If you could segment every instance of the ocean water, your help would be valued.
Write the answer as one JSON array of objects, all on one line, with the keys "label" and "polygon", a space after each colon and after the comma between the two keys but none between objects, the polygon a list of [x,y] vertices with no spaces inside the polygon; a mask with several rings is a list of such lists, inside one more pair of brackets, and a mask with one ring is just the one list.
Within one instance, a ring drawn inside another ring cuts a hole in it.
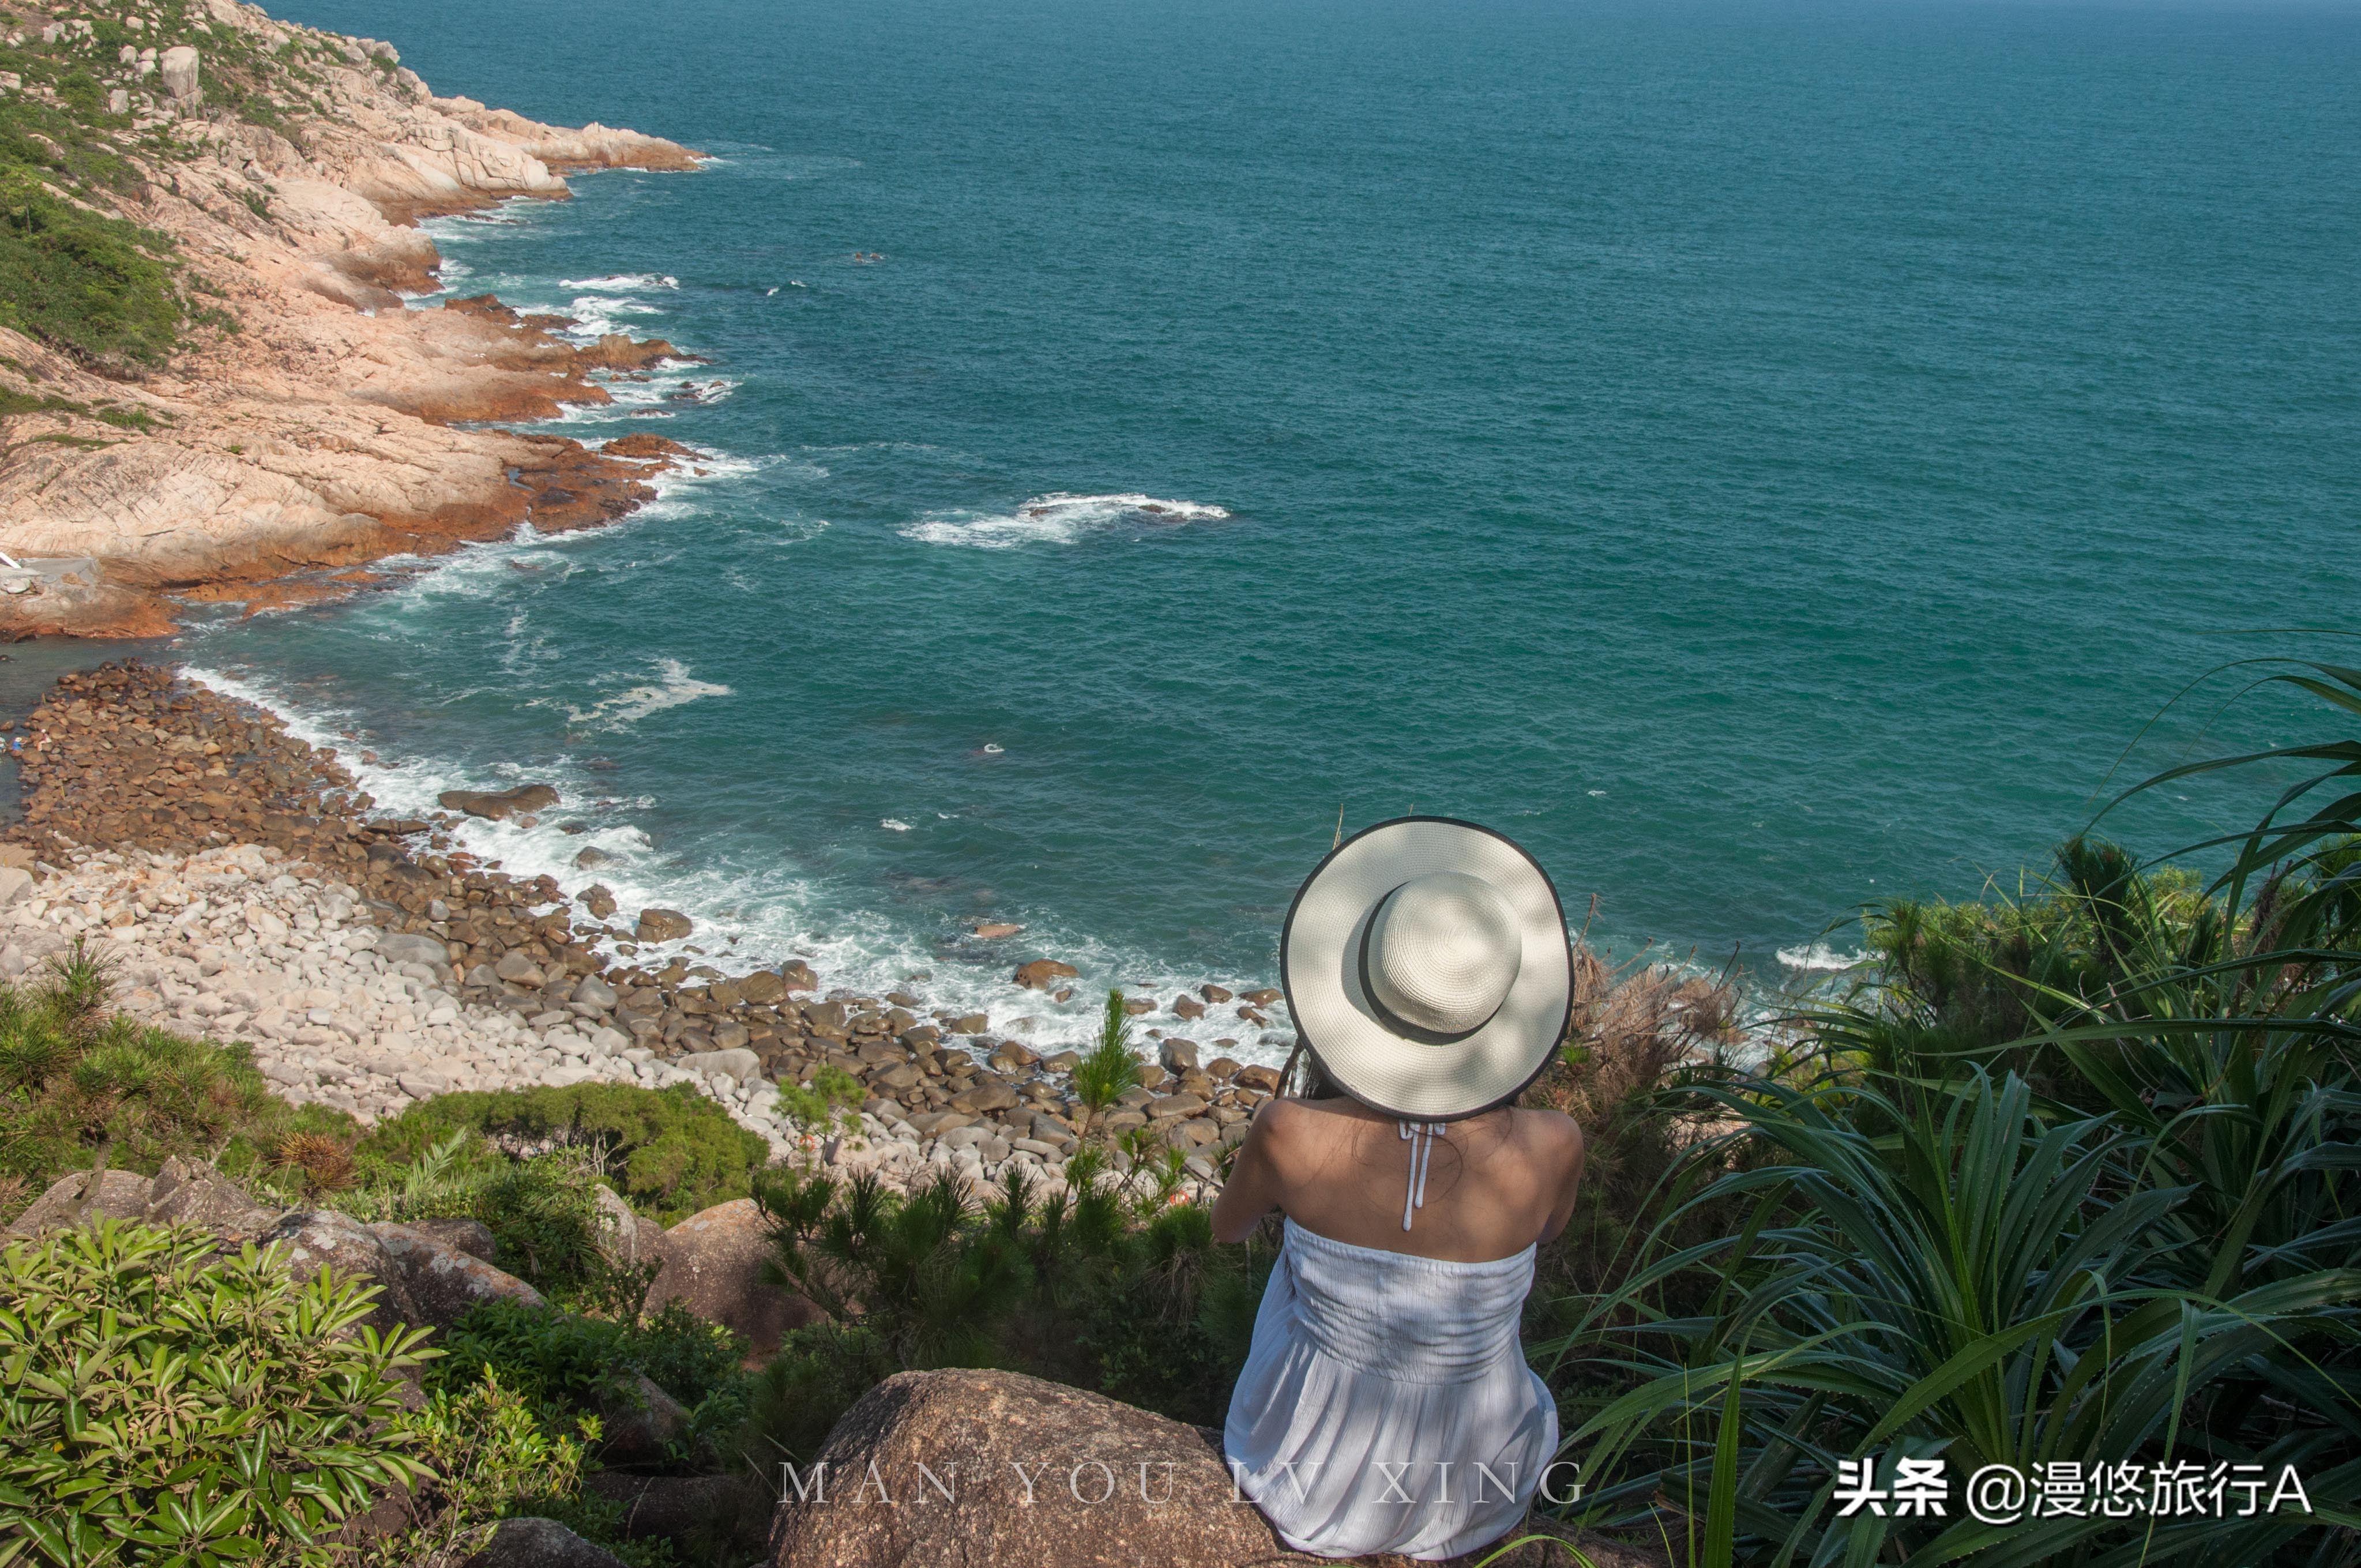
[{"label": "ocean water", "polygon": [[[700,356],[556,425],[587,442],[652,429],[709,455],[610,532],[476,547],[341,605],[204,624],[182,641],[191,662],[389,764],[367,771],[381,799],[412,808],[450,785],[550,780],[566,798],[537,828],[475,830],[510,865],[688,909],[723,967],[798,951],[859,985],[928,971],[935,995],[1036,1014],[1044,1037],[1074,1038],[1087,1004],[1016,1003],[1003,982],[1018,959],[1067,957],[1095,984],[1268,983],[1285,904],[1336,831],[1413,809],[1485,820],[1531,847],[1598,941],[1783,980],[1853,945],[1841,923],[1868,900],[2009,885],[2119,784],[2182,758],[2299,734],[2303,710],[2266,697],[2221,711],[2231,676],[2154,718],[2187,683],[2228,659],[2308,645],[2251,629],[2352,626],[2361,424],[2361,10],[2348,6],[1234,0],[868,0],[860,5],[300,0],[295,19],[390,39],[434,86],[563,123],[631,124],[715,155],[699,174],[581,177],[575,200],[434,223],[451,289],[671,341]],[[2247,818],[2252,791],[2189,787],[2147,797],[2120,830],[2157,850]],[[967,936],[980,916],[1024,924],[1013,940]]]}]

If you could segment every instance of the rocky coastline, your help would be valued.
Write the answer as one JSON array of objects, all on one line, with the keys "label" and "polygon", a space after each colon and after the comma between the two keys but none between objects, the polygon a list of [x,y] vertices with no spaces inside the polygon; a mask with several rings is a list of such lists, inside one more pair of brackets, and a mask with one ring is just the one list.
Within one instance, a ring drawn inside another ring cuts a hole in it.
[{"label": "rocky coastline", "polygon": [[[17,560],[66,564],[0,594],[0,640],[50,633],[126,639],[167,633],[184,602],[236,600],[259,609],[353,591],[372,580],[357,567],[392,554],[433,554],[528,527],[550,532],[612,521],[654,496],[653,477],[696,455],[653,435],[591,446],[559,437],[476,427],[486,422],[543,420],[567,405],[611,400],[604,382],[690,357],[660,340],[567,341],[562,317],[522,318],[489,297],[413,310],[402,296],[434,291],[440,255],[416,221],[518,199],[566,199],[566,171],[610,169],[690,172],[700,156],[670,141],[619,128],[548,126],[464,97],[437,98],[387,44],[303,28],[231,0],[166,8],[109,0],[112,27],[174,48],[111,47],[80,14],[12,5],[0,36],[112,88],[94,141],[127,175],[98,194],[122,217],[171,242],[186,295],[228,324],[192,333],[167,366],[101,362],[0,327],[0,549]],[[0,91],[60,114],[72,107],[59,92],[10,75]]]},{"label": "rocky coastline", "polygon": [[[441,1091],[593,1082],[695,1086],[771,1142],[774,1157],[876,1174],[902,1190],[948,1168],[987,1193],[1018,1167],[1049,1192],[1085,1138],[1106,1145],[1114,1168],[1173,1148],[1197,1188],[1217,1185],[1219,1157],[1236,1143],[1279,1075],[1168,1037],[1122,1101],[1093,1118],[1074,1095],[1071,1051],[1043,1056],[993,1027],[989,1015],[930,1006],[913,991],[868,995],[828,987],[800,958],[738,975],[645,946],[692,935],[688,916],[659,908],[625,912],[596,883],[567,899],[553,878],[520,879],[454,845],[456,814],[500,817],[563,807],[549,787],[449,795],[435,819],[385,817],[335,753],[291,736],[281,719],[159,666],[129,660],[64,676],[31,715],[0,723],[0,740],[20,757],[26,819],[0,835],[0,975],[15,976],[81,941],[115,965],[126,1008],[138,1019],[247,1047],[283,1098],[324,1102],[369,1124]],[[807,1084],[830,1066],[857,1079],[866,1096],[848,1126],[810,1130],[781,1116],[778,1086]],[[1207,988],[1165,999],[1128,998],[1132,1012],[1192,1021],[1221,1006],[1252,1019],[1274,994]],[[1046,989],[1072,973],[1055,959],[1020,965],[1018,981]]]}]

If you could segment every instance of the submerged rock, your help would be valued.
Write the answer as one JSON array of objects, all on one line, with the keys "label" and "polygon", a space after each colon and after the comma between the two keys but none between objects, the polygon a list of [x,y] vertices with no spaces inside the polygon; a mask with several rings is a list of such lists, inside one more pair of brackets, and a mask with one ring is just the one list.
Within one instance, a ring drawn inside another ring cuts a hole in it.
[{"label": "submerged rock", "polygon": [[500,792],[446,791],[438,795],[438,803],[446,809],[459,811],[477,817],[498,821],[540,810],[559,803],[560,794],[552,786],[536,783]]}]

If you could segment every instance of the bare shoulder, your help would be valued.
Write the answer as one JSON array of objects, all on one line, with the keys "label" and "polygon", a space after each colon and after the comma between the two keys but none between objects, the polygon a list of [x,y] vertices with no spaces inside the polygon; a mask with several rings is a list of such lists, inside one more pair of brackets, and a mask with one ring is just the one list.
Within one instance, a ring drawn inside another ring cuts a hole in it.
[{"label": "bare shoulder", "polygon": [[1557,1111],[1521,1109],[1512,1112],[1512,1135],[1537,1154],[1554,1156],[1568,1165],[1579,1157],[1585,1145],[1581,1129],[1572,1118]]}]

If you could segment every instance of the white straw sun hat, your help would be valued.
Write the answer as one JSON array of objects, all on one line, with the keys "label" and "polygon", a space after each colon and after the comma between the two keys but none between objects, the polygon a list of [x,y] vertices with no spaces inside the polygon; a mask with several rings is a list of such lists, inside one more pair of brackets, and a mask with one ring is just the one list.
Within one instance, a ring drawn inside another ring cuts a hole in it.
[{"label": "white straw sun hat", "polygon": [[1413,1121],[1448,1121],[1469,1116],[1513,1099],[1548,1063],[1570,1022],[1572,962],[1563,913],[1554,887],[1538,863],[1514,842],[1477,824],[1442,817],[1411,817],[1374,825],[1337,846],[1309,876],[1290,909],[1281,942],[1282,984],[1302,1040],[1333,1084],[1372,1109]]}]

